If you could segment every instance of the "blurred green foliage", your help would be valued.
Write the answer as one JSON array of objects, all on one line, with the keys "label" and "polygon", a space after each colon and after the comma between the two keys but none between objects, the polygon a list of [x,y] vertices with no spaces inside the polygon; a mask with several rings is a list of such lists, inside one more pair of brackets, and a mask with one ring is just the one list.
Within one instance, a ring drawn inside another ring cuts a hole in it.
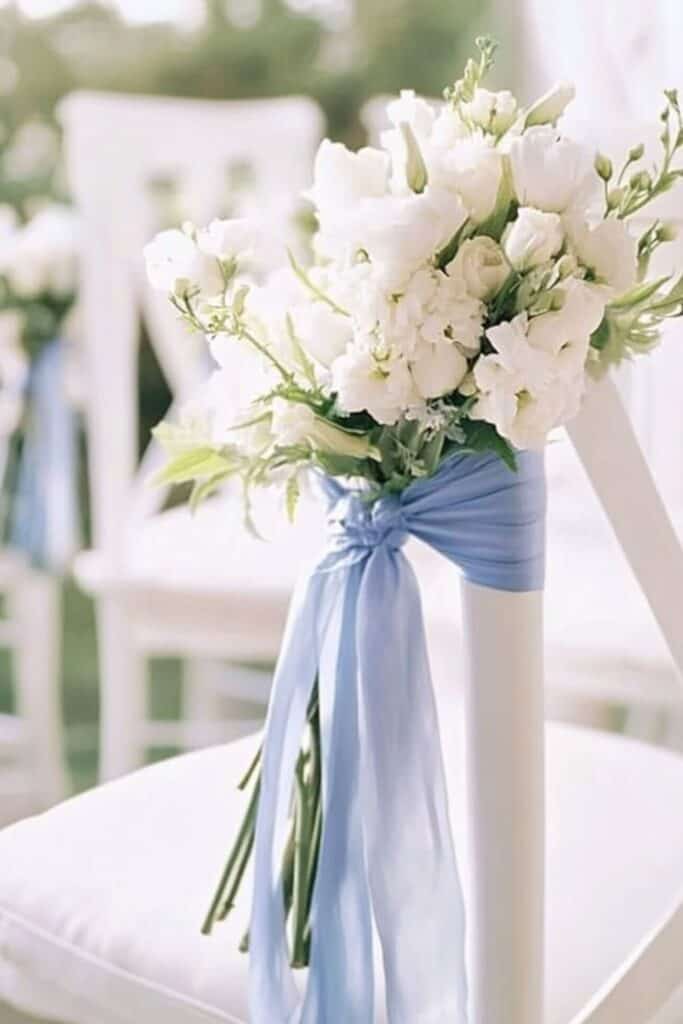
[{"label": "blurred green foliage", "polygon": [[221,98],[257,97],[300,92],[316,97],[326,112],[330,134],[353,142],[359,139],[358,109],[368,97],[409,86],[427,95],[438,95],[446,83],[456,77],[480,29],[495,30],[488,0],[357,0],[346,15],[333,18],[323,4],[308,11],[288,6],[283,0],[231,3],[227,0],[206,0],[205,22],[191,31],[165,23],[142,25],[125,23],[113,9],[93,3],[79,4],[58,15],[36,20],[24,19],[12,5],[0,11],[0,55],[14,64],[18,73],[16,88],[3,98],[14,120],[21,122],[36,115],[50,117],[60,96],[77,87]]}]

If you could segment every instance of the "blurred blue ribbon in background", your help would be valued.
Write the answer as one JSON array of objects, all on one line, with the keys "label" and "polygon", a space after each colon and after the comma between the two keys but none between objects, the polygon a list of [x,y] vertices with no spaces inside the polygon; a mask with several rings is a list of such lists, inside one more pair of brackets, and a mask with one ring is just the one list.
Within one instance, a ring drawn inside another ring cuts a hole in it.
[{"label": "blurred blue ribbon in background", "polygon": [[[370,504],[331,477],[322,482],[329,507],[330,539],[325,557],[295,591],[266,723],[255,847],[255,870],[250,938],[250,1003],[252,1024],[374,1024],[373,920],[381,946],[389,1024],[463,1024],[467,1020],[463,897],[451,833],[437,717],[427,655],[419,591],[412,568],[401,549],[410,534],[421,539],[460,567],[469,582],[515,592],[543,587],[545,550],[545,482],[542,454],[521,451],[514,473],[496,455],[454,455],[432,477],[415,482],[399,495],[389,495]],[[301,999],[289,964],[281,872],[294,773],[310,695],[318,678],[323,759],[323,835],[312,909],[313,936],[306,992]]]},{"label": "blurred blue ribbon in background", "polygon": [[78,478],[78,440],[76,415],[66,393],[66,344],[58,338],[45,345],[31,364],[26,389],[25,430],[17,475],[16,492],[13,498],[10,529],[10,544],[25,553],[34,566],[59,573],[66,569],[77,548],[79,536]]}]

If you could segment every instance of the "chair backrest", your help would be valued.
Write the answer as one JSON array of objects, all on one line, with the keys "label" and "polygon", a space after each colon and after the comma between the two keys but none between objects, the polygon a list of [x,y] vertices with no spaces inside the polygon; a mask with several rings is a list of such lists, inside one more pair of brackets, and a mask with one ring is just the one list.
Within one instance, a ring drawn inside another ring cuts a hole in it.
[{"label": "chair backrest", "polygon": [[154,447],[139,468],[138,438],[137,356],[140,315],[144,317],[151,343],[174,400],[181,402],[193,393],[206,371],[199,340],[193,341],[174,316],[164,296],[154,295],[145,283],[142,249],[160,225],[154,194],[159,182],[175,179],[195,201],[188,212],[201,224],[223,210],[232,170],[248,168],[249,186],[243,207],[257,206],[284,238],[295,199],[310,180],[314,150],[322,134],[323,116],[314,101],[301,97],[245,101],[208,101],[86,92],[77,92],[67,97],[60,107],[69,181],[83,224],[81,299],[87,387],[86,408],[94,544],[114,561],[123,555],[128,525],[159,504],[146,479],[155,460]]}]

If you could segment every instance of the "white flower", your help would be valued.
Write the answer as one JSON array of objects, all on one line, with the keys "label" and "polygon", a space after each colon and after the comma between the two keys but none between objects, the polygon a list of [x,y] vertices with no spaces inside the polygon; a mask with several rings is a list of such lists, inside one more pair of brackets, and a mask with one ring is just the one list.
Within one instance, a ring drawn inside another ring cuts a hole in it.
[{"label": "white flower", "polygon": [[0,244],[0,271],[5,274],[12,290],[21,297],[32,298],[44,293],[65,296],[75,291],[77,282],[78,260],[78,221],[72,210],[59,204],[52,204],[42,208],[27,224],[9,233]]},{"label": "white flower", "polygon": [[475,355],[480,348],[485,308],[481,301],[469,294],[464,279],[455,273],[438,275],[438,287],[435,297],[421,326],[422,337],[433,342],[448,340],[455,344],[467,355]]},{"label": "white flower", "polygon": [[407,408],[418,400],[407,363],[402,359],[393,357],[381,359],[376,357],[370,349],[352,345],[332,366],[333,387],[338,394],[339,406],[348,413],[367,410],[379,423],[394,424]]},{"label": "white flower", "polygon": [[586,355],[590,336],[600,324],[604,316],[605,300],[599,291],[576,279],[569,279],[561,288],[564,300],[561,310],[548,312],[529,320],[528,333],[529,342],[533,347],[556,355],[569,343],[583,343]]},{"label": "white flower", "polygon": [[479,395],[471,416],[493,423],[500,434],[518,448],[537,448],[543,445],[549,431],[566,422],[578,411],[585,384],[585,366],[589,345],[589,337],[602,315],[600,300],[592,289],[578,281],[570,284],[563,309],[531,319],[522,314],[489,330],[486,335],[496,352],[479,358],[472,373]]},{"label": "white flower", "polygon": [[298,445],[307,442],[314,429],[316,420],[315,414],[309,406],[299,402],[290,402],[283,398],[275,398],[271,403],[272,416],[271,430],[278,445],[285,447]]},{"label": "white flower", "polygon": [[434,344],[422,341],[418,346],[410,364],[411,372],[418,393],[422,399],[435,398],[455,391],[467,373],[468,366],[467,361],[455,345],[446,343]]},{"label": "white flower", "polygon": [[497,294],[510,273],[510,268],[501,247],[489,236],[478,236],[462,243],[454,260],[447,266],[446,271],[449,275],[459,276],[463,280],[470,295],[481,300],[488,300]]},{"label": "white flower", "polygon": [[203,296],[212,297],[221,294],[224,288],[224,282],[217,260],[201,251],[190,236],[177,229],[171,229],[159,233],[144,249],[144,254],[148,279],[153,288],[177,296],[181,296],[197,288]]},{"label": "white flower", "polygon": [[574,215],[566,218],[568,235],[578,262],[590,272],[592,278],[596,283],[605,285],[616,294],[623,294],[636,284],[637,266],[637,242],[631,235],[625,222],[616,218],[608,218],[591,227],[579,216]]},{"label": "white flower", "polygon": [[435,118],[434,110],[426,101],[416,96],[413,90],[402,90],[399,99],[388,104],[386,111],[393,128],[381,133],[380,139],[382,147],[391,155],[392,173],[391,185],[393,192],[422,191],[429,179],[425,168],[423,148],[429,141]]},{"label": "white flower", "polygon": [[197,245],[201,252],[220,260],[226,261],[252,254],[257,245],[259,238],[259,234],[253,221],[245,218],[234,218],[232,219],[215,219],[205,228],[199,231],[197,235]]},{"label": "white flower", "polygon": [[521,207],[514,222],[508,225],[502,239],[503,247],[509,261],[516,270],[522,272],[547,262],[561,249],[564,241],[564,233],[561,219],[558,214],[545,212],[529,207]]},{"label": "white flower", "polygon": [[336,312],[328,305],[321,301],[303,303],[293,308],[291,312],[295,333],[306,353],[324,367],[329,367],[337,357],[343,354],[353,335],[353,328],[351,319]]},{"label": "white flower", "polygon": [[462,104],[463,114],[477,126],[496,135],[502,135],[514,123],[518,109],[516,98],[507,90],[492,92],[484,88],[476,88],[472,101]]},{"label": "white flower", "polygon": [[546,126],[532,127],[510,143],[509,157],[515,193],[521,206],[530,206],[548,212],[562,213],[584,196],[591,186],[599,184],[589,151],[570,140],[559,136],[554,128]]},{"label": "white flower", "polygon": [[572,83],[564,82],[557,83],[533,104],[526,113],[525,128],[546,124],[555,124],[570,102],[574,99],[576,90]]},{"label": "white flower", "polygon": [[369,199],[361,202],[353,215],[349,215],[338,229],[338,237],[345,238],[350,247],[364,250],[372,262],[380,267],[387,289],[400,290],[417,267],[429,261],[452,237],[465,221],[467,213],[458,197],[454,193],[428,186],[421,194],[411,193],[405,196],[387,196],[380,199]]},{"label": "white flower", "polygon": [[446,153],[434,173],[434,183],[453,189],[458,192],[472,220],[477,223],[484,221],[494,210],[502,176],[503,166],[501,153],[491,142],[482,136],[472,136],[460,140]]},{"label": "white flower", "polygon": [[340,214],[344,207],[352,206],[363,198],[383,196],[387,191],[389,171],[389,157],[383,151],[368,147],[354,153],[342,144],[325,139],[318,148],[314,168],[314,183],[308,195],[323,216]]}]

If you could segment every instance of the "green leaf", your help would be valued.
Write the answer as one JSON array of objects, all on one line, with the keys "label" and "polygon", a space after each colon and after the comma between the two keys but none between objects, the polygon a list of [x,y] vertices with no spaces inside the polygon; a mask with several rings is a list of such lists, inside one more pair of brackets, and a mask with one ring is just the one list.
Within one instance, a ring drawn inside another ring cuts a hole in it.
[{"label": "green leaf", "polygon": [[508,441],[501,437],[493,425],[484,421],[471,421],[466,424],[466,440],[465,445],[466,449],[475,452],[481,452],[490,451],[498,455],[511,470],[516,471],[517,465],[515,451]]},{"label": "green leaf", "polygon": [[227,458],[214,449],[207,447],[201,447],[183,453],[170,460],[153,478],[153,482],[157,485],[163,485],[190,482],[199,479],[209,478],[222,473],[228,473],[236,467],[235,461]]},{"label": "green leaf", "polygon": [[189,499],[189,506],[191,511],[195,512],[198,507],[204,500],[212,495],[225,480],[229,478],[230,472],[226,471],[215,475],[205,480],[196,480],[192,488]]},{"label": "green leaf", "polygon": [[328,453],[321,451],[314,452],[314,459],[319,466],[329,475],[334,476],[358,476],[365,475],[363,471],[363,461],[347,456]]},{"label": "green leaf", "polygon": [[651,282],[646,282],[633,288],[609,303],[609,308],[615,310],[626,309],[647,301],[653,295],[671,278],[668,274]]}]

